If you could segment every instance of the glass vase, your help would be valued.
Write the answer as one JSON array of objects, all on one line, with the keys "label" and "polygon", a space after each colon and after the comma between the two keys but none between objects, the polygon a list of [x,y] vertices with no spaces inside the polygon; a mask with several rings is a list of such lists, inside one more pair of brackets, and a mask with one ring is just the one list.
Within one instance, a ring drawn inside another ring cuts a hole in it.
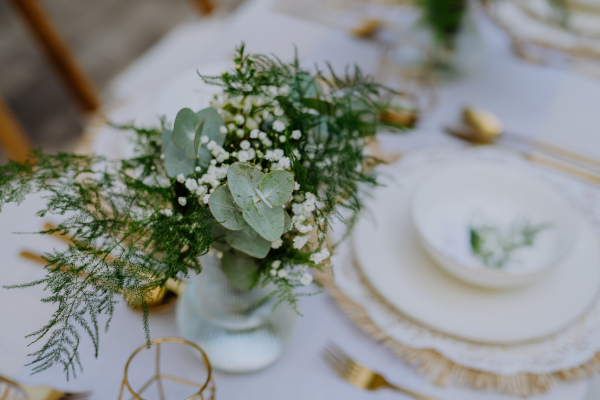
[{"label": "glass vase", "polygon": [[393,55],[393,62],[400,70],[403,75],[417,77],[421,77],[428,74],[433,73],[443,80],[453,79],[467,74],[474,70],[480,63],[483,50],[482,40],[469,5],[458,29],[451,38],[446,36],[437,36],[431,27],[421,18],[416,18],[407,30],[402,33],[396,45],[396,50]]},{"label": "glass vase", "polygon": [[178,304],[176,319],[182,337],[196,344],[205,351],[213,367],[221,371],[235,373],[244,373],[259,370],[273,363],[282,353],[292,337],[298,315],[286,301],[273,308],[278,300],[276,296],[262,300],[277,288],[272,284],[250,290],[240,290],[232,286],[222,271],[220,261],[217,257],[207,255],[200,258],[203,269],[201,273],[190,280]]}]

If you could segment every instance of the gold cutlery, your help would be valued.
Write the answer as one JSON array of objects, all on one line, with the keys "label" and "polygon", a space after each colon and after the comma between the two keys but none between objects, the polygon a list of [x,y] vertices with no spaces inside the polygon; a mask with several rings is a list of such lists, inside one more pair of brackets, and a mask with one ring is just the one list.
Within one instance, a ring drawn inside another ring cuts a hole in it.
[{"label": "gold cutlery", "polygon": [[381,375],[371,370],[367,367],[353,360],[339,347],[332,342],[322,351],[322,356],[325,362],[343,379],[349,383],[359,388],[373,391],[385,388],[397,391],[409,395],[418,400],[436,400],[436,399],[390,383]]},{"label": "gold cutlery", "polygon": [[0,375],[0,400],[85,400],[91,395],[91,391],[83,392],[63,392],[48,386],[30,386],[18,383],[8,378],[6,378]]},{"label": "gold cutlery", "polygon": [[462,116],[462,122],[446,127],[446,133],[475,145],[488,144],[496,144],[515,149],[523,154],[525,158],[532,162],[565,172],[576,177],[600,184],[600,176],[591,171],[600,171],[600,160],[544,142],[509,134],[504,132],[501,121],[493,114],[485,110],[472,108],[464,108]]},{"label": "gold cutlery", "polygon": [[351,33],[356,37],[367,38],[373,37],[383,26],[383,22],[379,20],[370,18],[367,18],[362,20],[360,24],[355,27],[351,29]]}]

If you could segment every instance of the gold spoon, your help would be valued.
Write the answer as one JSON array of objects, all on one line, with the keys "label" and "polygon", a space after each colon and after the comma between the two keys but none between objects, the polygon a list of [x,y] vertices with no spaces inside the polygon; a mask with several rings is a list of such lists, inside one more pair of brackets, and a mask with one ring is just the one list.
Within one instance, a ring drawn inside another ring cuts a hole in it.
[{"label": "gold spoon", "polygon": [[[559,170],[579,178],[600,184],[600,177],[596,174],[589,171],[589,167],[593,169],[600,168],[600,161],[590,157],[543,142],[505,133],[501,121],[493,114],[486,110],[471,108],[465,108],[462,115],[462,122],[446,127],[446,132],[456,137],[475,145],[488,144],[504,144],[512,148],[516,147],[502,138],[507,138],[539,151],[525,151],[521,148],[517,148],[526,159],[532,162]],[[585,171],[584,166],[588,167]]]},{"label": "gold spoon", "polygon": [[446,129],[453,135],[467,141],[478,144],[490,144],[501,141],[505,138],[522,143],[531,147],[556,156],[574,161],[580,164],[586,164],[596,168],[600,168],[600,160],[544,142],[515,135],[505,132],[502,123],[498,117],[489,111],[482,109],[467,107],[463,110],[462,117],[462,122],[454,126],[450,126]]}]

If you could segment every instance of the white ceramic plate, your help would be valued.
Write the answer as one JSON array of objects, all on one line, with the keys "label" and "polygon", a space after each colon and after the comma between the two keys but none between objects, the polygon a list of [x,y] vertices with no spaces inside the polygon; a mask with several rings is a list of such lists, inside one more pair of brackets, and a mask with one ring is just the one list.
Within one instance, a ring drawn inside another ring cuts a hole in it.
[{"label": "white ceramic plate", "polygon": [[556,268],[531,285],[509,290],[484,289],[467,284],[448,274],[436,265],[422,249],[410,220],[410,200],[412,192],[432,169],[428,168],[415,170],[402,176],[398,181],[376,191],[374,198],[367,205],[369,210],[356,226],[353,233],[354,247],[358,263],[368,282],[390,305],[407,317],[434,330],[467,340],[484,343],[509,344],[534,340],[553,334],[569,325],[585,313],[596,298],[600,284],[600,248],[597,236],[590,224],[576,212],[578,239],[571,252]]}]

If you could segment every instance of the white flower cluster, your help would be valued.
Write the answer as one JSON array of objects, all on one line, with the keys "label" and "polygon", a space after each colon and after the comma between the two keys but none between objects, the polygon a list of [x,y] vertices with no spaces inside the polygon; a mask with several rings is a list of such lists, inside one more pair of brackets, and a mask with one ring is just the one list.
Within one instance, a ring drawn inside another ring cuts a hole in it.
[{"label": "white flower cluster", "polygon": [[[215,142],[216,141],[211,140],[207,145],[207,149],[210,150],[217,163],[221,163],[228,159],[230,156],[229,152],[225,151],[222,147]],[[201,139],[201,143],[205,143],[208,139],[205,135]]]},{"label": "white flower cluster", "polygon": [[328,249],[324,248],[319,252],[314,252],[316,253],[311,254],[310,259],[312,261],[316,264],[321,264],[324,260],[328,259],[331,255]]},{"label": "white flower cluster", "polygon": [[300,283],[306,286],[312,283],[313,279],[312,275],[307,271],[308,267],[307,265],[302,265],[286,266],[280,269],[281,265],[281,261],[276,259],[271,265],[270,275],[274,277],[276,276],[280,278],[289,280],[294,284]]},{"label": "white flower cluster", "polygon": [[[316,196],[308,191],[305,196],[304,202],[297,202],[292,204],[292,224],[299,232],[305,234],[313,231],[314,227],[310,223],[309,219],[316,207]],[[300,249],[305,245],[307,240],[299,239],[297,245],[294,241],[294,247]],[[296,199],[301,201],[301,198]]]}]

